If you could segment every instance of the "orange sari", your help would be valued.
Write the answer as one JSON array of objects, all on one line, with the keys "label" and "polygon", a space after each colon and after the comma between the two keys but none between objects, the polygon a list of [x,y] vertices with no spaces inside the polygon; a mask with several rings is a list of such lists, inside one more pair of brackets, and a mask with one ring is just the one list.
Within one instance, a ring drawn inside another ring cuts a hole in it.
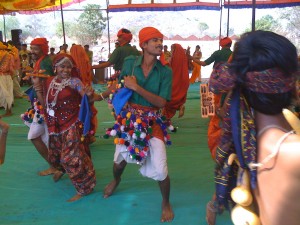
[{"label": "orange sari", "polygon": [[177,44],[174,44],[174,49],[172,53],[171,64],[170,62],[173,73],[172,86],[172,90],[171,99],[166,105],[163,112],[167,119],[171,119],[176,113],[176,112],[186,101],[187,92],[189,87],[189,80],[188,63],[188,59],[184,50],[181,45]]},{"label": "orange sari", "polygon": [[[71,55],[76,63],[76,65],[79,70],[80,74],[80,78],[83,84],[86,85],[91,85],[92,83],[93,76],[92,74],[92,70],[88,56],[84,49],[81,45],[73,45],[70,50]],[[92,113],[91,124],[91,130],[95,132],[94,133],[95,135],[96,131],[98,125],[97,114],[98,112],[93,103],[91,106]]]}]

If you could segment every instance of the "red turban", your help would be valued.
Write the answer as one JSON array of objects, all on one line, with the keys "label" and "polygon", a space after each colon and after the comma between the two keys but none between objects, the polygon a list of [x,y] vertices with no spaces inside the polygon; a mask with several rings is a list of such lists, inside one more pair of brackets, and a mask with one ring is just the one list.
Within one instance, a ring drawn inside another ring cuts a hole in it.
[{"label": "red turban", "polygon": [[224,37],[226,38],[222,38],[219,42],[219,45],[222,47],[224,47],[232,43],[232,40],[228,37]]},{"label": "red turban", "polygon": [[153,38],[163,38],[163,34],[160,31],[153,27],[146,27],[142,29],[141,29],[139,33],[139,44],[142,49],[142,44],[147,41]]},{"label": "red turban", "polygon": [[31,45],[35,45],[40,46],[42,51],[44,55],[47,55],[49,50],[48,42],[46,38],[36,38],[32,40],[30,44]]},{"label": "red turban", "polygon": [[117,34],[117,37],[122,37],[126,43],[129,43],[132,39],[132,35],[129,31],[129,34],[128,32],[124,32],[124,30],[128,31],[129,30],[123,28],[119,30]]}]

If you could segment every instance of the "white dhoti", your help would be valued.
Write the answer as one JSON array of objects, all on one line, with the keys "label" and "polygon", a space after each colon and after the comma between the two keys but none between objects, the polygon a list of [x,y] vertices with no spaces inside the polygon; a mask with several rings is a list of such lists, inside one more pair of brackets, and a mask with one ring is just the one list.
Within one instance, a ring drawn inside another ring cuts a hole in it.
[{"label": "white dhoti", "polygon": [[[154,180],[158,181],[162,181],[167,177],[168,173],[167,162],[166,147],[163,141],[157,138],[154,137],[149,140],[149,152],[139,171],[143,176],[148,177]],[[128,163],[137,163],[136,160],[131,159],[129,153],[126,149],[126,145],[116,145],[116,147],[114,157],[114,162],[117,164],[124,160]]]},{"label": "white dhoti", "polygon": [[13,81],[10,75],[9,74],[7,75],[0,75],[0,107],[4,107],[6,111],[7,108],[11,109],[14,99],[13,92]]},{"label": "white dhoti", "polygon": [[40,136],[41,136],[42,140],[48,148],[49,139],[49,135],[47,126],[45,122],[44,122],[41,124],[34,122],[30,123],[25,121],[24,123],[29,127],[28,138],[28,140],[34,139]]},{"label": "white dhoti", "polygon": [[19,73],[20,72],[16,71],[13,77],[13,93],[14,97],[20,98],[21,97],[25,94],[24,93],[21,88],[20,86],[19,77]]}]

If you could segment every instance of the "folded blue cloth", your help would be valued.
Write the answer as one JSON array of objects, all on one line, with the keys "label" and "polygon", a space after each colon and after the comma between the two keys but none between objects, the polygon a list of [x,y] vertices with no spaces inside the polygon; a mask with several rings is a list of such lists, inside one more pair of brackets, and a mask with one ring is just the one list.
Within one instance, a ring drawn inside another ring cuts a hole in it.
[{"label": "folded blue cloth", "polygon": [[26,90],[25,91],[25,92],[28,96],[31,103],[32,106],[34,102],[34,100],[36,97],[36,93],[34,89],[33,90],[33,86],[32,86]]},{"label": "folded blue cloth", "polygon": [[91,126],[91,122],[92,112],[90,107],[89,100],[86,94],[85,94],[82,99],[79,113],[79,119],[84,125],[83,136],[87,135],[89,131]]},{"label": "folded blue cloth", "polygon": [[114,96],[112,102],[116,115],[119,115],[122,109],[127,102],[131,96],[132,94],[132,90],[127,88],[122,88],[118,90],[118,91]]}]

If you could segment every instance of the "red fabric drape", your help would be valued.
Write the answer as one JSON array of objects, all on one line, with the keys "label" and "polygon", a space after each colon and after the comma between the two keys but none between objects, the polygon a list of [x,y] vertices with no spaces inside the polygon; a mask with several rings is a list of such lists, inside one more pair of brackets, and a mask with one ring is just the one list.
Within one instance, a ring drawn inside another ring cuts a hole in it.
[{"label": "red fabric drape", "polygon": [[172,53],[171,62],[170,64],[173,72],[172,93],[171,97],[171,101],[167,102],[166,106],[165,107],[164,112],[167,118],[170,119],[174,116],[176,112],[180,107],[182,105],[186,102],[186,97],[189,85],[189,81],[188,60],[185,50],[183,49],[181,45],[177,44],[172,45],[174,49]]}]

